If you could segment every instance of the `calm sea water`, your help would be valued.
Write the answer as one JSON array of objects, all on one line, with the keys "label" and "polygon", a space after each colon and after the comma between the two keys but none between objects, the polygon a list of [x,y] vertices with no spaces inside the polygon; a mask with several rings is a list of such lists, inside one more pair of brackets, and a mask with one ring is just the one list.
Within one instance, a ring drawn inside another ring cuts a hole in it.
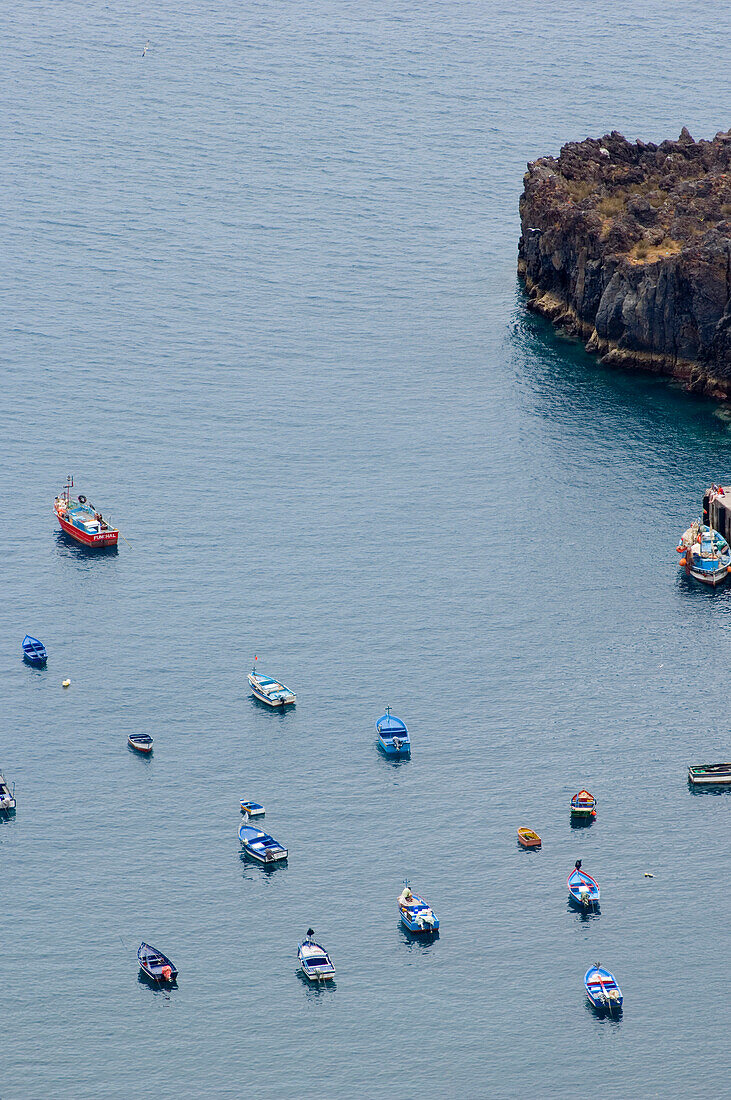
[{"label": "calm sea water", "polygon": [[[728,42],[716,4],[519,4],[172,2],[165,5],[19,2],[0,10],[5,95],[0,145],[3,469],[0,767],[17,786],[18,815],[1,826],[3,1013],[2,1097],[553,1097],[598,1092],[607,1097],[727,1095],[728,797],[688,792],[687,762],[728,758],[726,655],[731,627],[731,591],[708,595],[678,576],[675,544],[711,481],[730,477],[729,427],[714,408],[661,382],[608,371],[525,312],[514,269],[524,162],[574,139],[618,127],[630,137],[707,136],[728,125]],[[118,524],[127,541],[114,556],[90,557],[60,537],[50,506],[67,476]],[[264,801],[267,828],[290,847],[289,865],[269,875],[239,857],[239,797]],[[394,904],[405,877],[435,905],[443,933],[432,945],[408,942]],[[586,1007],[582,974],[597,958],[616,973],[626,997],[622,1021],[597,1020]],[[336,988],[312,991],[296,973],[296,943],[311,923],[336,960]],[[296,712],[271,714],[250,700],[245,678],[253,656],[298,692]],[[143,937],[167,951],[180,968],[180,986],[168,997],[138,982],[135,950]],[[411,727],[413,760],[393,767],[375,751],[374,722],[388,703]],[[567,911],[565,877],[578,856],[602,885],[602,915],[587,920]],[[570,830],[568,800],[584,784],[599,798],[599,817],[591,830]],[[25,632],[40,636],[51,653],[46,672],[30,671],[18,657]],[[528,823],[545,838],[540,854],[519,851],[514,831]],[[127,751],[129,731],[154,734],[152,760]]]}]

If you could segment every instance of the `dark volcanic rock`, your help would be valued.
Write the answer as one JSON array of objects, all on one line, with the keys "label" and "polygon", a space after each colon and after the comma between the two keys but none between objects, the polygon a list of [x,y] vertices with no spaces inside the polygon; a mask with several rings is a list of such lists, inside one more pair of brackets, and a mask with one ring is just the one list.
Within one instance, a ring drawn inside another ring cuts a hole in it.
[{"label": "dark volcanic rock", "polygon": [[598,352],[606,363],[631,365],[680,377],[694,388],[718,396],[731,396],[731,131],[718,133],[712,141],[695,141],[684,127],[677,142],[631,143],[617,132],[565,145],[558,158],[544,157],[528,165],[520,207],[522,228],[518,268],[529,292],[529,306],[585,340],[589,350]]}]

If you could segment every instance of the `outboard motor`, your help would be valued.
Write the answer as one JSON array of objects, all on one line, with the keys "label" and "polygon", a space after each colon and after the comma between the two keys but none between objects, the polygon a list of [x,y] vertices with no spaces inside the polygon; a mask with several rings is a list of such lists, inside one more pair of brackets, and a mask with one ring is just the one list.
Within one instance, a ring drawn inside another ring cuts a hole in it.
[{"label": "outboard motor", "polygon": [[394,736],[393,740],[393,744],[396,751],[400,751],[402,746],[402,743],[400,739]]}]

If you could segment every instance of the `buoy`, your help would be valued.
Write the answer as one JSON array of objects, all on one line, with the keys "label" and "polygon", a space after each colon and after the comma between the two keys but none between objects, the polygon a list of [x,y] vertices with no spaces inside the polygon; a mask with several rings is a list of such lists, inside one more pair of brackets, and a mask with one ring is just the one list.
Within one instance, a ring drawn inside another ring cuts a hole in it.
[{"label": "buoy", "polygon": [[680,567],[685,567],[687,563],[686,557],[682,557],[679,562]]},{"label": "buoy", "polygon": [[653,874],[649,872],[645,872],[644,875],[644,877],[650,878],[654,878],[654,874]]},{"label": "buoy", "polygon": [[62,687],[64,688],[68,688],[69,687],[71,682],[70,679],[65,679],[62,683]]}]

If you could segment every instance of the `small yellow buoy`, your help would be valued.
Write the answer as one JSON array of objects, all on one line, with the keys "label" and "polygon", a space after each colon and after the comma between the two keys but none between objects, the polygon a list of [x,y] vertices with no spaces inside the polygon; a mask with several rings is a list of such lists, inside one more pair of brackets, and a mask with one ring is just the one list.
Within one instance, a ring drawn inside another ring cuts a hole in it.
[{"label": "small yellow buoy", "polygon": [[644,875],[644,877],[650,878],[654,878],[654,874],[653,874],[649,872],[645,872]]},{"label": "small yellow buoy", "polygon": [[64,688],[68,688],[69,687],[71,682],[70,679],[65,679],[62,683],[62,687]]}]

